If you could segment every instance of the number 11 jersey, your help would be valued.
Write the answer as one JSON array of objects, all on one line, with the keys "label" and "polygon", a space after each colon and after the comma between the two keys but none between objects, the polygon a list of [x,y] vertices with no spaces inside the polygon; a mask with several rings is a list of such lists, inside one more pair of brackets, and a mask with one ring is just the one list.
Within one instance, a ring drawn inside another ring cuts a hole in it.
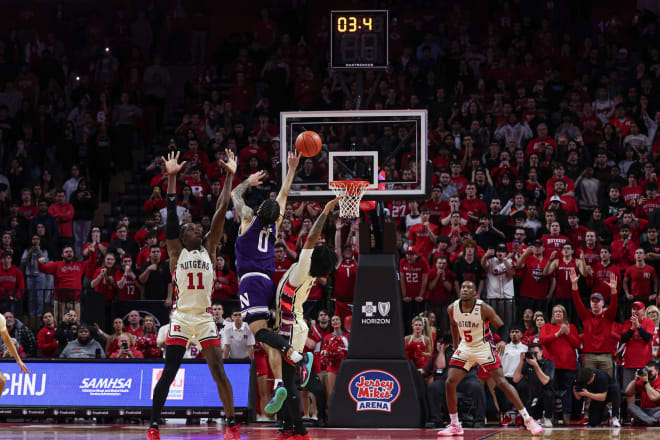
[{"label": "number 11 jersey", "polygon": [[210,309],[211,305],[211,294],[213,290],[214,282],[214,275],[213,265],[209,255],[205,248],[202,247],[198,250],[188,250],[184,248],[180,254],[173,275],[173,282],[175,297],[173,308],[182,313],[203,313]]}]

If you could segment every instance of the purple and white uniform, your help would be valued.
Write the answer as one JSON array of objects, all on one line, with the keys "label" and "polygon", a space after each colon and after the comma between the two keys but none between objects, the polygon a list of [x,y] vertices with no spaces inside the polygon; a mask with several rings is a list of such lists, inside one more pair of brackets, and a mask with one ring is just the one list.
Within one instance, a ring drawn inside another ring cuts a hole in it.
[{"label": "purple and white uniform", "polygon": [[274,246],[276,239],[276,232],[274,224],[264,228],[256,214],[247,229],[238,236],[235,245],[237,274],[239,278],[238,294],[243,318],[258,316],[267,316],[270,308],[273,304],[275,293],[275,283],[271,280],[275,270],[274,255]]}]

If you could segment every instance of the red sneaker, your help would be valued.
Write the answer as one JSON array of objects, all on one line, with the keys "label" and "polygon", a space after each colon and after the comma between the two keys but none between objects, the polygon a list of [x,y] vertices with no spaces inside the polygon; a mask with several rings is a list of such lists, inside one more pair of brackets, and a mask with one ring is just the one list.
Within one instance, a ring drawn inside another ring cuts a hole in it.
[{"label": "red sneaker", "polygon": [[238,424],[231,427],[227,427],[225,431],[224,438],[224,440],[240,440],[239,426]]},{"label": "red sneaker", "polygon": [[513,419],[508,415],[505,415],[500,424],[503,426],[508,426],[512,424],[513,423]]},{"label": "red sneaker", "polygon": [[515,425],[518,426],[522,426],[523,424],[523,420],[522,416],[518,415],[516,418]]},{"label": "red sneaker", "polygon": [[147,440],[160,440],[160,434],[158,429],[154,428],[150,428],[147,433]]},{"label": "red sneaker", "polygon": [[298,434],[295,436],[295,440],[312,440],[311,435],[308,431],[306,434],[302,435],[303,434]]},{"label": "red sneaker", "polygon": [[296,438],[296,434],[291,430],[283,430],[285,431],[280,431],[280,433],[276,440],[297,440]]},{"label": "red sneaker", "polygon": [[584,417],[583,417],[579,420],[570,420],[570,424],[573,425],[583,425],[588,424],[588,419]]}]

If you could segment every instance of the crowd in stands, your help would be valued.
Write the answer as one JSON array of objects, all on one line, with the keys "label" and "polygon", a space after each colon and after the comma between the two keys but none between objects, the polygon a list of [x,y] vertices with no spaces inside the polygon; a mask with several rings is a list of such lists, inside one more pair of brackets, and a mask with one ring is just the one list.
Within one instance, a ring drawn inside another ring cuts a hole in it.
[{"label": "crowd in stands", "polygon": [[[375,72],[364,72],[364,89],[373,91],[364,109],[428,109],[428,145],[433,174],[429,200],[389,200],[385,220],[397,224],[404,320],[413,334],[405,339],[409,357],[433,384],[444,378],[449,354],[447,309],[463,281],[469,280],[505,321],[511,338],[503,359],[506,378],[526,384],[527,396],[543,393],[541,417],[560,399],[563,414],[570,414],[584,397],[591,398],[591,424],[602,421],[600,394],[618,403],[614,385],[628,398],[642,392],[642,409],[660,405],[658,370],[659,330],[660,206],[658,160],[660,153],[660,51],[656,14],[614,4],[608,17],[562,3],[501,0],[473,10],[456,1],[447,7],[417,0],[390,10],[390,67],[377,82]],[[187,165],[178,182],[179,220],[199,222],[207,229],[225,178],[220,162],[226,148],[236,152],[240,165],[235,184],[261,168],[270,175],[245,195],[251,207],[278,192],[279,111],[350,109],[355,105],[357,74],[327,71],[329,32],[326,10],[313,22],[285,9],[251,8],[251,16],[236,33],[213,41],[210,17],[220,15],[211,2],[151,2],[144,8],[124,4],[105,15],[69,3],[39,7],[29,1],[17,9],[14,26],[0,36],[0,309],[23,357],[162,357],[158,327],[150,316],[107,317],[107,329],[80,320],[84,295],[99,294],[109,312],[113,302],[146,299],[172,306],[173,295],[164,240],[166,176],[160,155],[179,149]],[[306,310],[311,326],[309,349],[319,354],[317,367],[329,394],[351,338],[348,330],[358,259],[358,223],[373,220],[363,211],[361,220],[346,223],[334,213],[323,237],[338,252],[339,264],[332,276],[316,280]],[[213,301],[227,312],[216,318],[228,337],[246,327],[234,319],[237,285],[233,255],[239,223],[229,214],[217,262]],[[287,205],[275,250],[278,278],[294,261],[322,204],[297,200]],[[100,209],[120,196],[110,182],[118,177],[130,181],[135,174],[149,187],[140,215],[121,214],[109,229]],[[420,165],[402,150],[387,167],[388,179],[412,180]],[[302,164],[297,183],[317,180],[327,170],[313,159]],[[375,134],[387,149],[405,137],[395,125]],[[260,346],[234,348],[226,344],[226,356],[264,358]],[[465,379],[479,382],[485,399],[494,388],[480,372]],[[330,134],[326,142],[351,143],[350,132]],[[495,393],[492,401],[504,414],[511,405]],[[543,358],[554,365],[535,378]],[[268,366],[262,362],[257,381],[267,380]],[[584,390],[572,390],[574,378],[581,378]],[[349,82],[348,91],[341,87],[340,74]],[[529,350],[536,361],[520,357]],[[181,108],[174,98],[184,93]],[[646,377],[636,371],[648,365]]]}]

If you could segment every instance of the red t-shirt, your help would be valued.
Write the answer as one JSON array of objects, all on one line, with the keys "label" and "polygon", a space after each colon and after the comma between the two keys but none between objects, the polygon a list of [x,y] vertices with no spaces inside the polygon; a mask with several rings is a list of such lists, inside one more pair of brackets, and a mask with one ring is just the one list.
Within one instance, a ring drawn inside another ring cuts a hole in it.
[{"label": "red t-shirt", "polygon": [[[420,223],[410,227],[408,236],[409,242],[414,248],[416,253],[423,258],[427,259],[435,244],[431,239],[431,235],[425,226]],[[429,227],[432,233],[437,236],[439,227],[429,222]]]},{"label": "red t-shirt", "polygon": [[[19,268],[12,264],[11,264],[8,270],[3,269],[0,265],[0,297],[8,297],[8,292],[2,290],[6,289],[25,289],[25,282],[23,274]],[[12,296],[21,298],[22,294],[22,291],[16,291],[11,293]]]},{"label": "red t-shirt", "polygon": [[570,262],[566,263],[563,258],[559,260],[559,265],[555,271],[556,285],[556,291],[555,298],[570,298],[572,290],[572,283],[570,280],[570,273],[572,269],[577,273],[578,271],[575,258],[571,258]]},{"label": "red t-shirt", "polygon": [[436,204],[431,198],[424,203],[424,206],[428,207],[430,211],[430,222],[439,225],[442,217],[442,213],[449,210],[449,205],[447,201],[441,199],[439,203]]},{"label": "red t-shirt", "polygon": [[591,310],[586,308],[581,300],[579,291],[575,289],[572,293],[573,302],[583,325],[583,353],[612,353],[615,346],[612,336],[613,331],[616,327],[615,321],[618,307],[618,295],[610,295],[610,304],[602,313],[595,315]]},{"label": "red t-shirt", "polygon": [[610,292],[610,288],[608,284],[611,274],[614,273],[617,277],[619,286],[622,284],[621,272],[624,270],[621,266],[611,263],[606,268],[602,263],[598,262],[592,268],[593,272],[592,281],[592,293],[600,293],[605,297]]},{"label": "red t-shirt", "polygon": [[225,275],[222,271],[215,269],[214,288],[212,295],[212,300],[233,300],[237,299],[238,285],[238,281],[235,272],[230,270]]},{"label": "red t-shirt", "polygon": [[279,282],[288,269],[289,269],[294,262],[290,258],[286,257],[280,262],[274,259],[275,263],[275,271],[272,277],[273,283],[274,281],[275,286],[279,285]]},{"label": "red t-shirt", "polygon": [[596,264],[600,262],[600,246],[596,246],[594,249],[588,248],[586,245],[582,247],[576,247],[576,255],[580,255],[580,253],[583,253],[585,262],[587,265],[592,267]]},{"label": "red t-shirt", "polygon": [[630,206],[633,201],[636,203],[642,194],[642,190],[641,186],[637,185],[636,187],[624,186],[621,190],[621,194],[623,198],[626,205]]},{"label": "red t-shirt", "polygon": [[630,291],[633,297],[646,297],[650,296],[651,289],[654,281],[657,275],[653,267],[649,264],[645,264],[644,268],[640,268],[636,265],[632,265],[627,268],[625,272],[625,275],[630,278],[631,282]]},{"label": "red t-shirt", "polygon": [[566,234],[573,245],[574,249],[576,249],[583,246],[584,244],[586,233],[590,230],[584,226],[578,225],[578,228],[567,228]]},{"label": "red t-shirt", "polygon": [[577,364],[575,352],[580,346],[579,334],[575,325],[569,324],[570,331],[568,335],[555,336],[560,329],[560,325],[547,323],[542,327],[539,339],[539,343],[545,347],[543,357],[553,360],[556,369],[576,370]]},{"label": "red t-shirt", "polygon": [[[88,261],[82,262],[79,261],[68,263],[62,260],[44,264],[38,263],[38,270],[43,273],[52,274],[54,277],[54,288],[56,291],[59,289],[69,289],[77,291],[76,300],[79,300],[80,292],[82,288],[82,277],[88,265]],[[60,299],[59,292],[55,292],[56,296]]]},{"label": "red t-shirt", "polygon": [[[638,393],[641,392],[641,408],[656,408],[660,406],[660,402],[656,402],[650,399],[645,389],[646,388],[642,386],[643,384],[641,380],[636,382],[636,390]],[[655,390],[660,391],[660,374],[651,385]]]},{"label": "red t-shirt", "polygon": [[[439,278],[434,288],[428,288],[425,297],[431,305],[442,305],[449,304],[452,292],[452,287],[446,290],[443,281],[449,282],[451,286],[453,285],[454,276],[452,272],[446,269],[444,273]],[[429,284],[438,275],[438,271],[434,265],[429,271],[428,280]]]},{"label": "red t-shirt", "polygon": [[[623,356],[624,368],[641,368],[646,366],[647,362],[652,361],[652,339],[647,342],[641,337],[637,328],[635,328],[631,338],[626,344],[626,350]],[[654,321],[645,317],[640,323],[641,328],[652,335],[654,334],[655,328]],[[623,323],[622,334],[630,330],[632,326],[630,318]]]},{"label": "red t-shirt", "polygon": [[348,260],[344,259],[338,264],[334,277],[335,282],[334,289],[334,296],[336,300],[352,302],[355,291],[355,283],[357,271],[357,262],[353,259]]},{"label": "red t-shirt", "polygon": [[543,275],[543,271],[546,265],[550,264],[549,260],[542,256],[541,259],[536,258],[533,254],[529,254],[524,261],[525,266],[523,270],[520,295],[524,297],[538,299],[542,299],[546,297],[548,293],[549,281],[549,277]]},{"label": "red t-shirt", "polygon": [[403,281],[404,280],[406,288],[406,296],[413,298],[422,296],[424,292],[421,292],[422,284],[422,276],[429,273],[429,266],[426,260],[420,257],[418,257],[416,262],[412,264],[409,263],[405,257],[400,260],[400,270]]},{"label": "red t-shirt", "polygon": [[473,216],[478,217],[479,214],[484,213],[488,213],[488,209],[485,203],[481,199],[477,198],[470,200],[466,198],[461,201],[461,208],[467,212],[468,214]]},{"label": "red t-shirt", "polygon": [[[149,261],[150,251],[150,247],[144,247],[138,254],[136,259],[136,263],[137,267],[141,267],[145,262]],[[161,254],[160,261],[164,261],[168,258],[168,254],[164,248],[160,248],[161,252]]]},{"label": "red t-shirt", "polygon": [[[101,280],[94,290],[99,293],[103,294],[106,303],[110,302],[115,298],[116,288],[112,285],[106,284],[104,278],[101,278]],[[92,278],[94,279],[98,277],[101,273],[102,267],[99,267],[95,272]],[[114,278],[116,279],[117,277],[118,270],[115,270]],[[121,276],[118,277],[121,278]]]},{"label": "red t-shirt", "polygon": [[[133,271],[127,277],[127,281],[123,288],[117,288],[117,300],[140,300],[140,291],[138,287],[137,277]],[[118,283],[124,276],[124,275],[121,271],[117,270],[115,274],[115,279]]]},{"label": "red t-shirt", "polygon": [[468,182],[466,178],[462,175],[459,175],[455,177],[454,176],[450,176],[450,181],[456,188],[459,193],[459,194],[463,195],[465,192],[465,186],[466,186]]},{"label": "red t-shirt", "polygon": [[541,239],[544,243],[545,246],[544,257],[549,258],[553,251],[557,251],[556,257],[561,253],[563,245],[570,239],[563,235],[555,235],[546,234],[541,237]]},{"label": "red t-shirt", "polygon": [[396,224],[400,226],[402,221],[404,221],[406,216],[408,212],[408,203],[403,200],[393,200],[395,201],[388,202],[387,206],[390,211],[390,215],[392,219]]},{"label": "red t-shirt", "polygon": [[131,334],[137,338],[143,336],[143,330],[141,326],[139,326],[136,330],[132,330],[131,326],[129,325],[124,328],[124,332],[130,333]]}]

